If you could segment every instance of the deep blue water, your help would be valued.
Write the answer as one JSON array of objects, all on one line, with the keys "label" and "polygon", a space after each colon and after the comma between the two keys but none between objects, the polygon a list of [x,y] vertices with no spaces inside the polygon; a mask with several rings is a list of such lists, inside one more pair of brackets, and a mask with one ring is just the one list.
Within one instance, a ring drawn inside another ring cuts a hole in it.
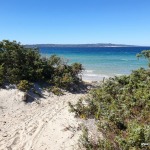
[{"label": "deep blue water", "polygon": [[131,73],[131,71],[137,69],[141,67],[147,68],[148,62],[147,60],[143,59],[138,60],[135,55],[143,50],[150,49],[150,47],[109,47],[89,48],[91,47],[86,48],[82,48],[76,47],[78,48],[73,47],[69,48],[65,48],[59,47],[61,48],[51,47],[44,47],[39,49],[42,55],[48,57],[53,54],[55,54],[69,60],[69,63],[77,62],[82,63],[85,69],[84,73],[83,74],[83,78],[86,80],[100,80],[104,77],[110,77],[118,75],[127,74]]}]

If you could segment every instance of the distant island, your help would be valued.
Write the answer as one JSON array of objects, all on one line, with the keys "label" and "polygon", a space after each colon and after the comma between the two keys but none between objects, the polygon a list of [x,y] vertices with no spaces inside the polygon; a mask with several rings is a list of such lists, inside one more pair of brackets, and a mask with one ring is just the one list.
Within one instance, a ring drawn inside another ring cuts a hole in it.
[{"label": "distant island", "polygon": [[136,45],[129,45],[123,44],[119,44],[105,43],[97,43],[95,44],[37,44],[25,45],[25,47],[40,47],[38,48],[43,47],[140,47]]}]

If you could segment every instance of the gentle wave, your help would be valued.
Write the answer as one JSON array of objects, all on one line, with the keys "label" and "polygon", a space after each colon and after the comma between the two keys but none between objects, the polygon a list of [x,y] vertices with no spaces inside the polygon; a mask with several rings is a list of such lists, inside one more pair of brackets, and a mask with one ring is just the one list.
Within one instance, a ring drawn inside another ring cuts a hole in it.
[{"label": "gentle wave", "polygon": [[102,77],[109,78],[109,76],[108,75],[96,74],[83,74],[83,76],[92,77]]},{"label": "gentle wave", "polygon": [[129,61],[129,59],[121,59],[119,60],[125,61]]},{"label": "gentle wave", "polygon": [[93,73],[95,71],[93,70],[86,70],[83,72],[89,73]]},{"label": "gentle wave", "polygon": [[124,74],[114,74],[117,76],[122,76]]},{"label": "gentle wave", "polygon": [[83,76],[95,77],[99,75],[93,74],[83,74]]},{"label": "gentle wave", "polygon": [[101,81],[105,79],[110,77],[111,76],[101,74],[97,74],[91,73],[92,74],[88,73],[90,74],[87,73],[83,73],[82,75],[82,79],[88,81]]}]

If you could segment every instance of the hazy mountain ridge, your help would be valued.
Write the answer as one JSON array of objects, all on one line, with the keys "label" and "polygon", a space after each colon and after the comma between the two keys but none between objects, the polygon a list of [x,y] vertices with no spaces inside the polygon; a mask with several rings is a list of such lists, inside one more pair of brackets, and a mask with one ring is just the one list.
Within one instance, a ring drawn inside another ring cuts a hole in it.
[{"label": "hazy mountain ridge", "polygon": [[99,43],[95,44],[34,44],[28,45],[28,44],[24,46],[29,47],[137,47],[137,45],[133,45],[119,44],[105,43]]}]

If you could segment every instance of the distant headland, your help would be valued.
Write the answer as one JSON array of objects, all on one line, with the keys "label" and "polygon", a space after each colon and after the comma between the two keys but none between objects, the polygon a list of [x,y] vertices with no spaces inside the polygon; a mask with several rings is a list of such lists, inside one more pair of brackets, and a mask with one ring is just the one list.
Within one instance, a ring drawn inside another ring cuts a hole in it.
[{"label": "distant headland", "polygon": [[[141,47],[137,45],[133,45],[119,44],[105,43],[104,43],[98,43],[94,44],[38,44],[24,45],[27,47]],[[144,47],[143,45],[142,47]]]}]

